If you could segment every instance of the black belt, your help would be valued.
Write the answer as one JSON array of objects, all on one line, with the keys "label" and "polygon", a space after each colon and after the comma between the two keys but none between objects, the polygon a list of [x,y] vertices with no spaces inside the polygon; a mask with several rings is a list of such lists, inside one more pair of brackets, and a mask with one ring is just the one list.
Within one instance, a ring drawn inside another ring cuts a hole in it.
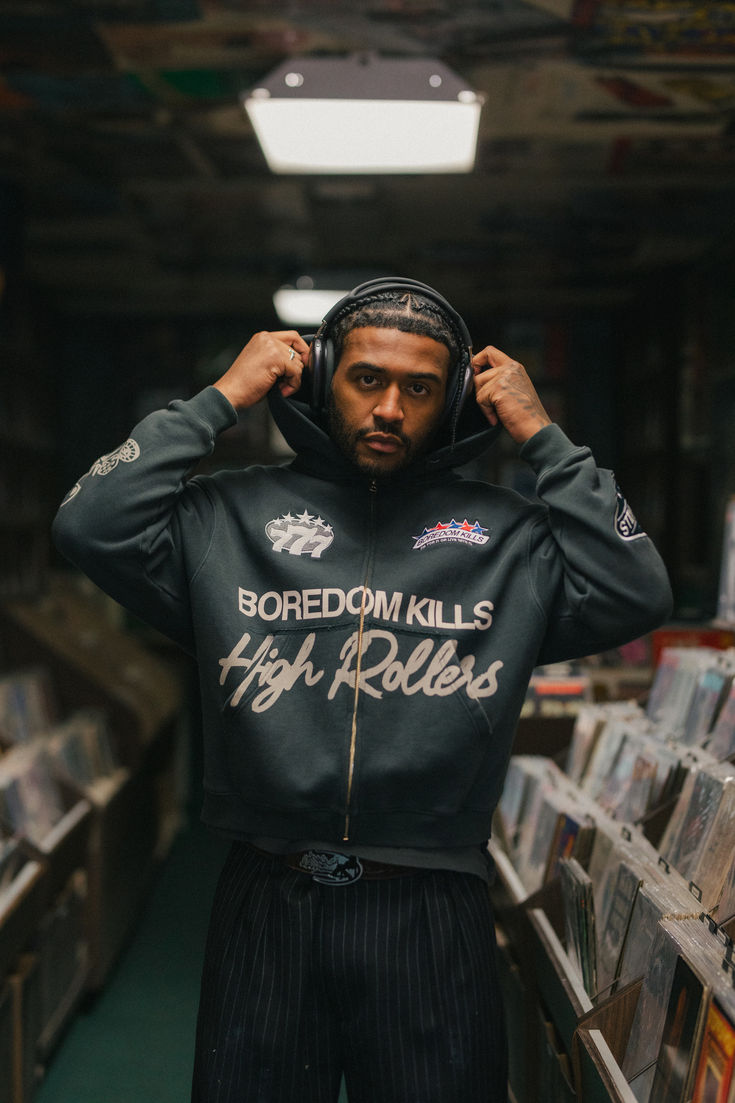
[{"label": "black belt", "polygon": [[347,885],[361,879],[370,880],[386,879],[424,872],[421,868],[379,862],[353,855],[321,850],[309,850],[284,854],[279,854],[253,847],[256,851],[282,863],[290,869],[311,876],[315,882],[333,886]]}]

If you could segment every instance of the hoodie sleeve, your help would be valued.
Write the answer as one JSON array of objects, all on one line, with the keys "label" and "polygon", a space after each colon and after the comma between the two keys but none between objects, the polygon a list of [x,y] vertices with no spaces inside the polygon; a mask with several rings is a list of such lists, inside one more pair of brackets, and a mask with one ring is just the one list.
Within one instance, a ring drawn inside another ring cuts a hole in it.
[{"label": "hoodie sleeve", "polygon": [[550,425],[541,430],[522,446],[520,454],[533,468],[537,477],[537,493],[545,507],[545,517],[535,525],[530,537],[529,560],[539,602],[548,609],[550,594],[555,594],[549,611],[547,632],[539,657],[540,664],[597,653],[636,638],[660,625],[671,614],[672,598],[667,571],[653,543],[634,518],[611,471],[598,468],[588,448],[574,446],[557,425]]},{"label": "hoodie sleeve", "polygon": [[200,481],[186,479],[198,461],[212,452],[217,434],[237,422],[237,414],[229,402],[216,388],[209,387],[188,401],[178,400],[140,421],[124,444],[96,461],[65,497],[53,522],[52,535],[58,550],[105,591],[140,618],[153,625],[192,653],[194,646],[188,596],[188,579],[196,570],[210,543],[213,508]]}]

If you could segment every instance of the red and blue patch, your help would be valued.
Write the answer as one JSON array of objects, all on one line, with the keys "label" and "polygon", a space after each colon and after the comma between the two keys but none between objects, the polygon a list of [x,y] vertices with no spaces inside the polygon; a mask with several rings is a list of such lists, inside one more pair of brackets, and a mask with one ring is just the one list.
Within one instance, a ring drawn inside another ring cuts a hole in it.
[{"label": "red and blue patch", "polygon": [[489,541],[488,530],[476,521],[472,524],[466,519],[460,523],[453,518],[448,522],[437,521],[432,527],[425,527],[420,536],[414,538],[413,550],[418,550],[444,543],[457,543],[475,545],[484,545]]}]

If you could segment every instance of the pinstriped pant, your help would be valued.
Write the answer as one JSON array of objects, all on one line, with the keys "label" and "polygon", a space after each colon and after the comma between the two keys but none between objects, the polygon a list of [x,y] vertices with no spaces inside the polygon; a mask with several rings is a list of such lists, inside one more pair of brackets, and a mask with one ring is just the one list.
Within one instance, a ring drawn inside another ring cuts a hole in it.
[{"label": "pinstriped pant", "polygon": [[344,1073],[350,1103],[507,1103],[506,1041],[495,964],[494,928],[487,886],[476,876],[439,871],[333,887],[322,885],[241,844],[234,844],[224,868],[213,906],[204,965],[197,1034],[192,1103],[336,1103]]}]

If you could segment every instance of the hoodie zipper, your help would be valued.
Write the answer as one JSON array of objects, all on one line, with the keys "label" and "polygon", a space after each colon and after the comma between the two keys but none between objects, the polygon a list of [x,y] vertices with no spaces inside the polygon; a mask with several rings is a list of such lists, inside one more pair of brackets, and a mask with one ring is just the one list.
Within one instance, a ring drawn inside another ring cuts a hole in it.
[{"label": "hoodie zipper", "polygon": [[356,757],[357,737],[357,717],[360,689],[366,599],[372,561],[375,524],[375,514],[377,491],[377,483],[373,479],[369,485],[370,520],[369,533],[369,548],[361,601],[358,629],[357,651],[355,667],[355,677],[351,726],[348,765],[343,842],[348,842],[350,838],[351,805]]}]

